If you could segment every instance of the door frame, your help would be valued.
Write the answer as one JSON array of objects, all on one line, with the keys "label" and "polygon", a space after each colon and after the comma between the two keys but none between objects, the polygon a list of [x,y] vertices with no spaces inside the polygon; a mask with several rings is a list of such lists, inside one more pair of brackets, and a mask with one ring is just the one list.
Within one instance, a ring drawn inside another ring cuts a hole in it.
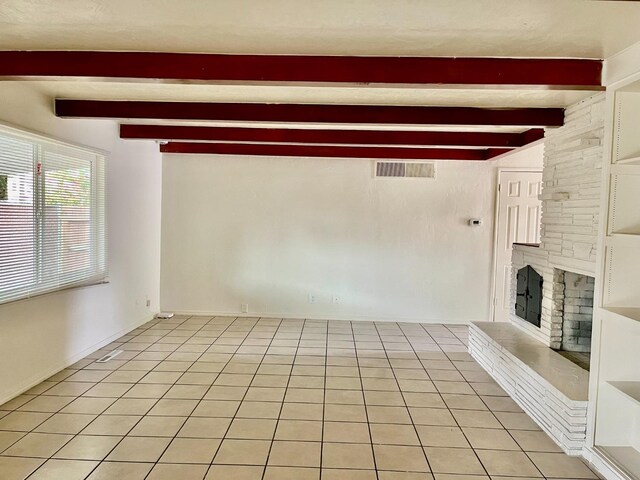
[{"label": "door frame", "polygon": [[501,167],[497,169],[495,191],[494,227],[493,236],[493,253],[491,281],[490,313],[489,321],[495,322],[496,301],[497,263],[498,235],[498,230],[500,207],[500,183],[502,174],[507,172],[530,173],[543,173],[543,168],[527,167]]}]

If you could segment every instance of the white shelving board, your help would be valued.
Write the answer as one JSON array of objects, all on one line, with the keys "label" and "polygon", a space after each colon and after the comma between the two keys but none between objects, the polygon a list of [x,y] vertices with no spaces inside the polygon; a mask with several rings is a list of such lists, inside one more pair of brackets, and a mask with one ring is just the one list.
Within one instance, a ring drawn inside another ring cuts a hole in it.
[{"label": "white shelving board", "polygon": [[602,245],[604,249],[602,270],[604,274],[598,312],[600,324],[600,335],[597,353],[598,357],[597,400],[595,423],[595,446],[629,475],[640,480],[640,83],[615,92],[615,109],[610,163],[604,167],[608,171],[609,193],[607,214]]},{"label": "white shelving board", "polygon": [[625,395],[631,400],[635,402],[640,407],[640,382],[619,381],[617,382],[607,382],[612,386],[619,391]]},{"label": "white shelving board", "polygon": [[632,234],[616,233],[606,237],[606,246],[613,247],[617,246],[623,248],[631,248],[636,249],[640,248],[640,235]]},{"label": "white shelving board", "polygon": [[640,258],[640,250],[634,237],[619,236],[607,239],[609,244],[605,248],[605,286],[603,299],[606,306],[633,308],[640,307]]},{"label": "white shelving board", "polygon": [[638,126],[640,123],[640,94],[636,91],[618,91],[616,94],[616,121],[614,127],[613,163],[630,159],[634,159],[640,157],[640,142],[638,138]]},{"label": "white shelving board", "polygon": [[611,194],[609,214],[609,233],[640,234],[640,209],[638,204],[638,200],[640,195],[640,166],[620,165],[616,165],[611,172]]},{"label": "white shelving board", "polygon": [[640,472],[640,452],[630,447],[614,446],[603,446],[598,448],[603,451],[605,455],[615,461],[617,464],[622,465],[624,470],[633,478],[638,478],[636,472]]},{"label": "white shelving board", "polygon": [[624,309],[613,307],[602,308],[602,326],[600,347],[601,351],[600,368],[604,377],[600,377],[602,382],[640,382],[640,348],[640,322],[630,316],[638,317],[640,309]]},{"label": "white shelving board", "polygon": [[640,166],[640,156],[636,156],[638,157],[632,157],[620,159],[617,161],[615,165],[621,165]]}]

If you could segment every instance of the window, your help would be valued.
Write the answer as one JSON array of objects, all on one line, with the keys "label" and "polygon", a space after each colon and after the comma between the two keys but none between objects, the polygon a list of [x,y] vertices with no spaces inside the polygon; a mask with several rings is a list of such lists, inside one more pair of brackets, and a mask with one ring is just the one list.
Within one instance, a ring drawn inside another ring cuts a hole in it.
[{"label": "window", "polygon": [[11,301],[65,288],[103,281],[106,276],[104,183],[104,157],[98,153],[6,127],[0,126],[0,303]]}]

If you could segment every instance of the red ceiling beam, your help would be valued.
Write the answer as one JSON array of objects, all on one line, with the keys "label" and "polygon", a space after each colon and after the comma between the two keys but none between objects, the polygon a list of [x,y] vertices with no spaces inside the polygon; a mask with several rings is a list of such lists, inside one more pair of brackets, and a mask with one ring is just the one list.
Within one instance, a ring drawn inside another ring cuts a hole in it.
[{"label": "red ceiling beam", "polygon": [[523,145],[528,145],[526,144],[532,143],[543,138],[544,138],[544,129],[531,129],[526,131],[521,134],[522,138]]},{"label": "red ceiling beam", "polygon": [[326,144],[394,145],[451,146],[516,148],[543,137],[545,132],[541,129],[534,129],[521,133],[464,132],[364,130],[251,128],[219,127],[198,126],[121,124],[119,137],[128,139],[187,140],[227,142],[305,143]]},{"label": "red ceiling beam", "polygon": [[543,127],[548,126],[562,126],[564,118],[563,108],[526,108],[498,109],[467,107],[393,106],[289,104],[221,103],[175,102],[68,100],[57,99],[55,103],[55,114],[60,117],[126,118],[148,119],[231,121],[270,122],[353,123],[368,124],[443,125],[491,125]]},{"label": "red ceiling beam", "polygon": [[281,55],[233,55],[143,52],[43,51],[0,51],[0,77],[85,77],[102,78],[226,82],[287,82],[320,83],[488,85],[522,85],[584,89],[601,89],[602,60],[587,59],[460,58],[432,57],[303,56]]},{"label": "red ceiling beam", "polygon": [[[272,144],[248,144],[170,142],[160,146],[160,151],[164,153],[237,155],[285,157],[289,156],[304,157],[399,159],[409,159],[458,160],[479,161],[488,160],[488,150],[480,149],[445,149],[437,148],[381,147],[329,146]],[[506,153],[509,149],[494,149]]]}]

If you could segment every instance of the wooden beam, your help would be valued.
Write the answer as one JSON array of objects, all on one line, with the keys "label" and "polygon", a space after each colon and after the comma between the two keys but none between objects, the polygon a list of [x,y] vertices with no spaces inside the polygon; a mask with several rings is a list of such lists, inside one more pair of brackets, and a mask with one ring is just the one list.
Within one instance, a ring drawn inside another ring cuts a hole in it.
[{"label": "wooden beam", "polygon": [[544,136],[543,129],[534,129],[521,133],[467,132],[417,131],[315,129],[249,128],[194,126],[120,124],[120,137],[127,139],[188,140],[229,142],[303,143],[326,144],[394,145],[449,146],[517,148]]},{"label": "wooden beam", "polygon": [[466,107],[341,105],[287,104],[225,103],[126,101],[66,100],[58,99],[55,103],[55,114],[60,117],[131,118],[183,120],[204,120],[266,122],[287,122],[385,124],[426,125],[475,125],[540,127],[551,126],[562,126],[564,117],[563,108],[527,108],[497,109]]},{"label": "wooden beam", "polygon": [[532,143],[543,138],[544,138],[544,129],[531,129],[522,133],[522,141],[523,145],[528,145],[526,144]]},{"label": "wooden beam", "polygon": [[570,89],[601,89],[602,60],[588,59],[456,58],[434,57],[303,56],[287,55],[239,55],[138,52],[62,51],[0,51],[0,77],[87,77],[99,79],[124,79],[225,82],[248,82],[269,83],[276,82],[386,84],[404,84],[495,85],[523,85]]},{"label": "wooden beam", "polygon": [[285,157],[293,156],[300,157],[354,158],[399,159],[413,159],[456,160],[479,161],[488,160],[486,149],[457,149],[427,148],[395,147],[372,147],[299,145],[283,144],[253,144],[178,142],[171,142],[160,145],[160,151],[164,153],[237,155]]}]

